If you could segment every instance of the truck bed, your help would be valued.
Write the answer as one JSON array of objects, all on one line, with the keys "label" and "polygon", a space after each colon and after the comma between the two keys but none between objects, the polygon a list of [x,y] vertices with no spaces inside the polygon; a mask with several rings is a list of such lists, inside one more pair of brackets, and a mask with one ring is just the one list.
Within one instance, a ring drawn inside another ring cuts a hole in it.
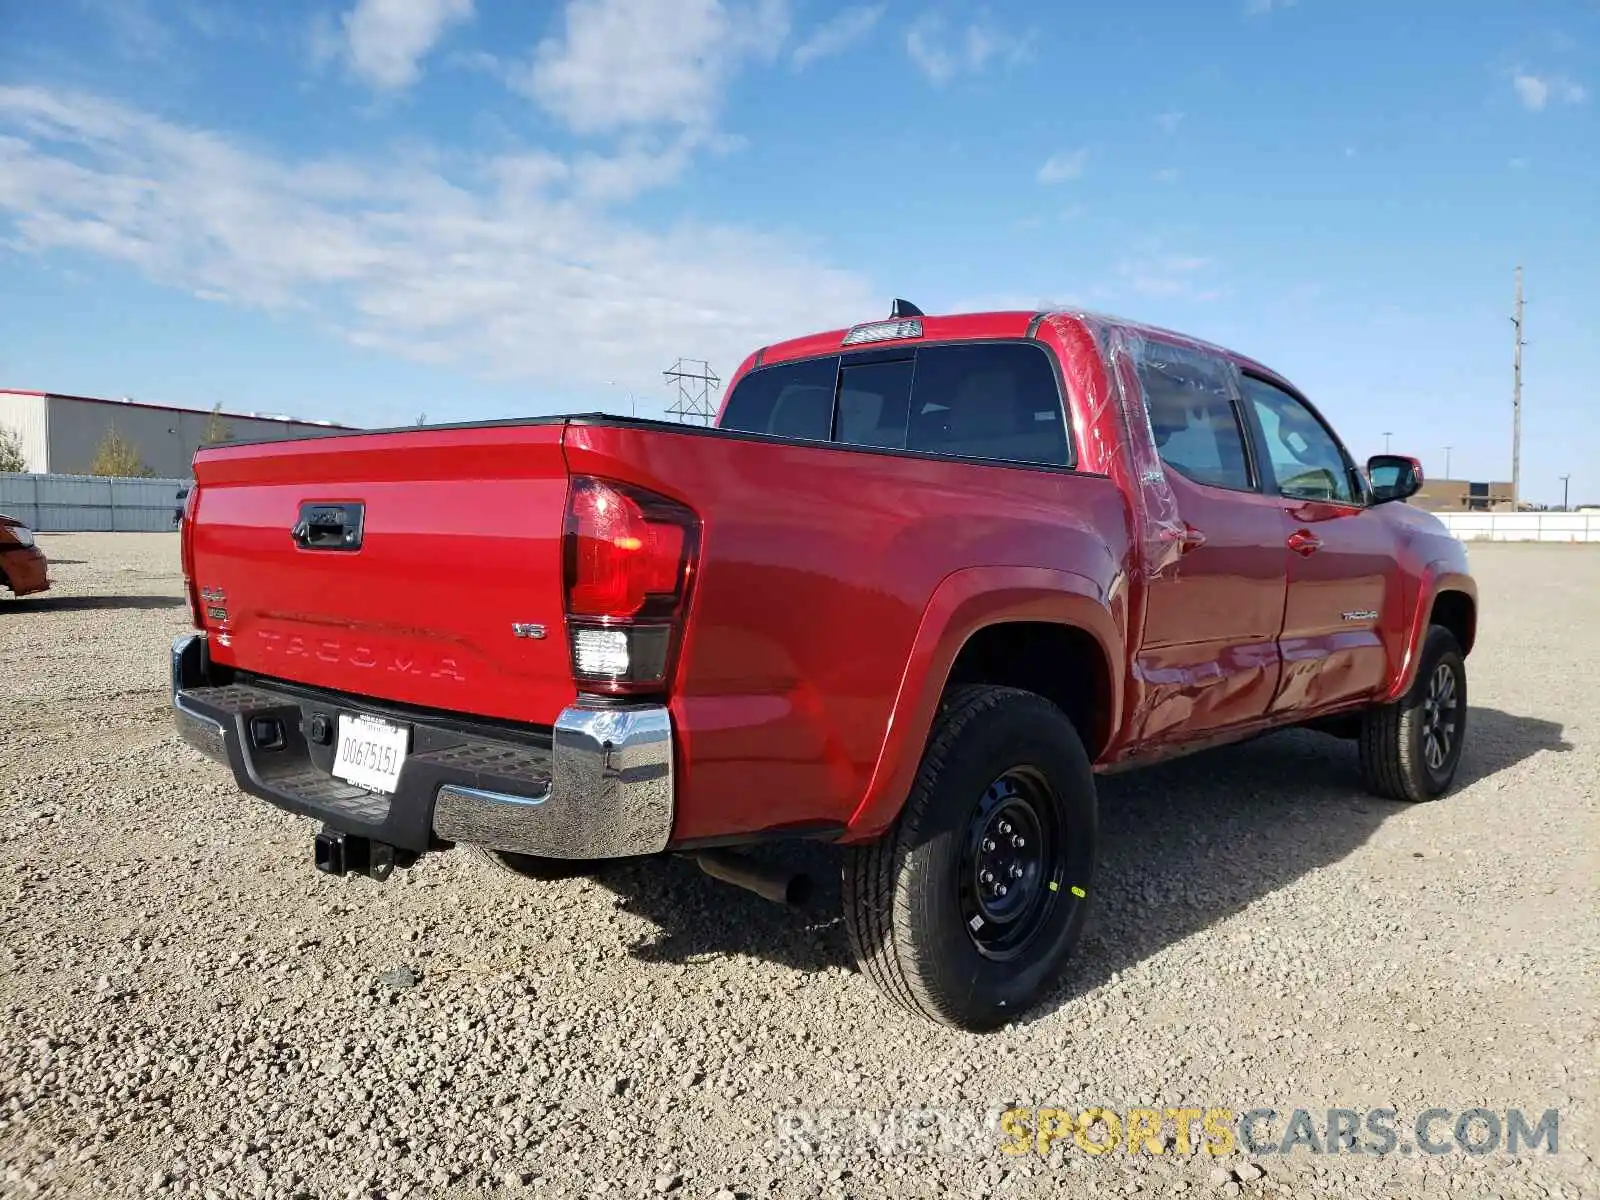
[{"label": "truck bed", "polygon": [[[702,521],[697,569],[678,663],[666,691],[681,754],[695,765],[680,783],[676,839],[850,818],[871,780],[920,623],[937,588],[956,572],[986,567],[1080,572],[1085,562],[1104,564],[1094,587],[1109,595],[1121,555],[1106,552],[1105,531],[1128,527],[1124,499],[1110,479],[1075,472],[798,441],[621,418],[587,417],[420,428],[208,449],[196,458],[199,497],[193,515],[193,573],[215,662],[255,675],[371,698],[548,728],[577,695],[563,622],[562,517],[571,477],[581,474],[640,486],[689,506]],[[364,503],[362,544],[350,552],[302,550],[289,532],[306,502]],[[517,626],[541,626],[545,637],[518,637]]]}]

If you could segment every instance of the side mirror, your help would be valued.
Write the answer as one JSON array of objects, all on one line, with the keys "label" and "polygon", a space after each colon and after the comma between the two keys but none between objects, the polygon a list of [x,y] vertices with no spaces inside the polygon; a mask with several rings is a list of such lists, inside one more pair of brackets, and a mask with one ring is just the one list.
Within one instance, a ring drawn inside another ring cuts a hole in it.
[{"label": "side mirror", "polygon": [[1371,456],[1367,462],[1367,472],[1374,494],[1374,503],[1382,503],[1405,499],[1417,493],[1423,485],[1424,475],[1420,461],[1414,458],[1398,455],[1382,454]]}]

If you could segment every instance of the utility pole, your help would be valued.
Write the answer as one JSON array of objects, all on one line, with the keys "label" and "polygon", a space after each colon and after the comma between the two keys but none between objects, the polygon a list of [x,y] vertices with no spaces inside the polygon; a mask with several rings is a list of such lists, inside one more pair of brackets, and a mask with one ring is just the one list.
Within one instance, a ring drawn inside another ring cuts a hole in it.
[{"label": "utility pole", "polygon": [[1563,485],[1563,492],[1562,511],[1569,511],[1569,486],[1570,474],[1564,474],[1560,476]]},{"label": "utility pole", "polygon": [[1444,447],[1445,455],[1445,478],[1451,478],[1450,470],[1451,454],[1453,446],[1447,445]]},{"label": "utility pole", "polygon": [[1520,502],[1520,417],[1522,370],[1523,328],[1523,268],[1518,264],[1516,271],[1515,306],[1512,321],[1515,333],[1513,401],[1512,478],[1512,490],[1513,512],[1518,509]]},{"label": "utility pole", "polygon": [[1384,431],[1385,443],[1385,453],[1390,452],[1390,440],[1392,436],[1392,431]]}]

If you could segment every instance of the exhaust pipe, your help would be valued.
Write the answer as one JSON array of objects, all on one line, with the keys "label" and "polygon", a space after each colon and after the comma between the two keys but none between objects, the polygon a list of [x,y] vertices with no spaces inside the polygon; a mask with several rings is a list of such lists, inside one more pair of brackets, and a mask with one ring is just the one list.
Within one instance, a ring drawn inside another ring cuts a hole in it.
[{"label": "exhaust pipe", "polygon": [[811,882],[807,876],[784,867],[771,865],[732,851],[707,848],[692,855],[703,872],[709,876],[752,892],[768,900],[782,904],[797,906],[805,904],[811,895]]}]

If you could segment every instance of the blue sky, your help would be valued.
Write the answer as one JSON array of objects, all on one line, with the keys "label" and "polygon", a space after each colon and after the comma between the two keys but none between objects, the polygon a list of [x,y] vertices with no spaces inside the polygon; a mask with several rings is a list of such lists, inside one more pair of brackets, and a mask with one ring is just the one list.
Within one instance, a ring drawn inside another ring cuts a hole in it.
[{"label": "blue sky", "polygon": [[1600,0],[1173,0],[1139,3],[835,3],[824,0],[285,0],[277,5],[193,0],[0,0],[0,384],[381,424],[599,408],[659,415],[669,397],[659,372],[680,355],[708,358],[726,376],[755,344],[882,315],[897,294],[929,310],[1083,304],[1208,336],[1264,360],[1305,388],[1360,456],[1392,444],[1460,477],[1509,477],[1513,267],[1527,269],[1523,495],[1551,503],[1570,471],[1573,499],[1600,502]]}]

